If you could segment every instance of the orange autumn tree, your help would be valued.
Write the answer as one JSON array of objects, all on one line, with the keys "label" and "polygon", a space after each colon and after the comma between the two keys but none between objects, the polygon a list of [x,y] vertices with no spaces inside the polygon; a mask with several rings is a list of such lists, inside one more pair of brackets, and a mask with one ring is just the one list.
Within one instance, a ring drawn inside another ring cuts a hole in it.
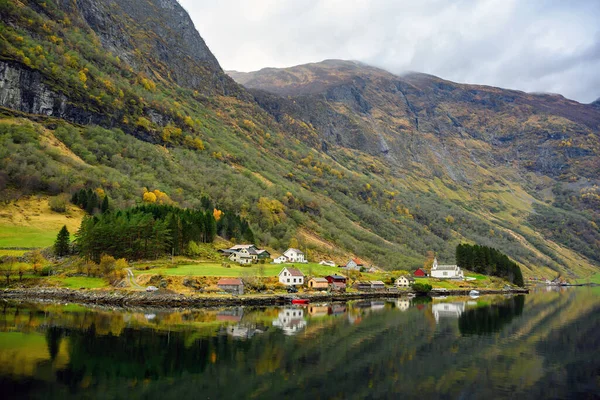
[{"label": "orange autumn tree", "polygon": [[213,215],[216,221],[218,222],[220,220],[224,213],[223,211],[219,210],[216,208],[214,208],[213,213]]}]

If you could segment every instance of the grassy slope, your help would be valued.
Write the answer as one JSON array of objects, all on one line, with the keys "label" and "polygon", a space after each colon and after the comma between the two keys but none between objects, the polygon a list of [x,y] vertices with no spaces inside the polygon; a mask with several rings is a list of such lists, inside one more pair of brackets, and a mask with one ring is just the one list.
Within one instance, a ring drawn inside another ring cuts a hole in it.
[{"label": "grassy slope", "polygon": [[65,224],[71,233],[75,233],[79,227],[84,214],[82,210],[69,205],[67,213],[61,214],[52,211],[49,206],[47,197],[33,197],[6,204],[0,204],[0,248],[14,247],[35,248],[52,246],[58,232]]}]

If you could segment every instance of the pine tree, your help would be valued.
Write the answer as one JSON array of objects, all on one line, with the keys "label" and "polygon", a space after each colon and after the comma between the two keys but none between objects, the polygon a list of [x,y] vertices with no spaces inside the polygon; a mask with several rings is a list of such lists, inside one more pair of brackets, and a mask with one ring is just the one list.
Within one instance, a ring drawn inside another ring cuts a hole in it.
[{"label": "pine tree", "polygon": [[88,214],[93,214],[94,210],[98,207],[99,200],[97,195],[95,192],[91,192],[91,193],[88,199],[85,209]]},{"label": "pine tree", "polygon": [[105,196],[102,202],[101,208],[101,212],[104,213],[106,213],[109,209],[109,203],[108,196]]},{"label": "pine tree", "polygon": [[61,257],[69,254],[70,246],[70,234],[66,226],[62,226],[64,227],[59,231],[54,247],[54,251],[57,256]]}]

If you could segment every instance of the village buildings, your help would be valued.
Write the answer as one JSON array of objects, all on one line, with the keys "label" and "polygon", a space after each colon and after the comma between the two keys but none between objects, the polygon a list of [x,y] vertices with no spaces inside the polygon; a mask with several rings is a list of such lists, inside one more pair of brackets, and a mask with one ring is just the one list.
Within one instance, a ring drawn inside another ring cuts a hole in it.
[{"label": "village buildings", "polygon": [[406,288],[410,287],[411,284],[415,282],[414,278],[410,276],[405,275],[398,277],[395,281],[395,286],[399,288]]},{"label": "village buildings", "polygon": [[287,286],[300,286],[304,284],[304,275],[299,269],[287,267],[280,272],[278,276],[279,278],[279,282]]},{"label": "village buildings", "polygon": [[436,257],[434,260],[431,271],[431,277],[445,279],[464,279],[464,274],[462,270],[456,265],[439,265]]},{"label": "village buildings", "polygon": [[361,260],[357,258],[352,258],[352,259],[348,261],[349,262],[345,265],[345,269],[352,270],[359,270],[364,267],[364,262]]},{"label": "village buildings", "polygon": [[327,290],[329,287],[329,282],[324,278],[317,277],[310,279],[308,282],[308,287],[312,289],[321,290]]},{"label": "village buildings", "polygon": [[224,291],[232,294],[243,295],[244,293],[244,285],[242,280],[238,278],[223,278],[218,281],[217,285],[220,289]]}]

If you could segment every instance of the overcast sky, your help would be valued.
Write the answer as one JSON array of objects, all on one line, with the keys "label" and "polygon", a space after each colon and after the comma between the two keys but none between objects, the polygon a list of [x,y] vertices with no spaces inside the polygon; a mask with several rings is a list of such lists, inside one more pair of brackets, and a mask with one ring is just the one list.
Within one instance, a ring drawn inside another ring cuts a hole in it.
[{"label": "overcast sky", "polygon": [[267,67],[285,67],[332,58],[358,60],[396,73],[415,71],[428,73],[457,82],[485,84],[534,92],[554,92],[587,104],[600,97],[600,0],[347,0],[223,0],[213,1],[179,0],[189,13],[203,38],[226,70],[251,71]]}]

